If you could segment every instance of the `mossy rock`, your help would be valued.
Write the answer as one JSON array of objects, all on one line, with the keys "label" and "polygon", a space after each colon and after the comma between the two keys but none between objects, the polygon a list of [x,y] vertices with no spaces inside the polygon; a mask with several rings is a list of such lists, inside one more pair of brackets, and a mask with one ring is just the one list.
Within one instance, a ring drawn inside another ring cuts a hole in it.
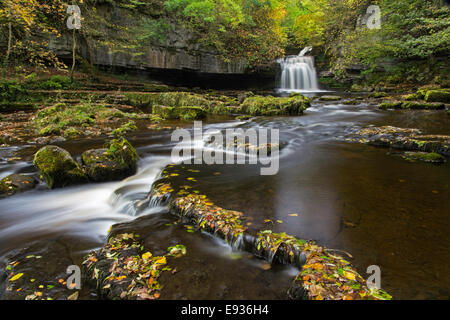
[{"label": "mossy rock", "polygon": [[171,90],[169,86],[162,84],[146,84],[144,85],[144,89],[145,91],[154,92],[167,92]]},{"label": "mossy rock", "polygon": [[32,189],[36,186],[37,182],[33,177],[27,175],[21,174],[12,174],[0,180],[0,197],[10,196],[11,195],[22,192]]},{"label": "mossy rock", "polygon": [[383,98],[388,96],[388,94],[384,92],[374,92],[368,95],[370,96],[367,97],[372,98]]},{"label": "mossy rock", "polygon": [[310,100],[302,95],[297,96],[280,98],[279,97],[267,96],[255,96],[249,97],[241,104],[240,109],[240,113],[257,116],[261,115],[265,116],[286,115],[299,115],[303,114],[303,111],[310,106]]},{"label": "mossy rock", "polygon": [[87,182],[88,180],[86,175],[80,166],[71,156],[69,152],[57,146],[50,145],[42,148],[35,154],[33,162],[34,166],[39,170],[42,178],[50,189]]},{"label": "mossy rock", "polygon": [[355,99],[348,99],[350,100],[346,100],[342,102],[345,105],[356,105],[360,103],[360,102]]},{"label": "mossy rock", "polygon": [[402,157],[406,160],[411,161],[421,161],[433,163],[441,163],[446,162],[446,158],[441,155],[437,153],[431,152],[432,153],[422,152],[405,152]]},{"label": "mossy rock", "polygon": [[419,94],[415,93],[411,93],[413,94],[409,94],[402,97],[404,100],[409,101],[419,100],[423,98],[423,96]]},{"label": "mossy rock", "polygon": [[204,119],[206,116],[206,112],[203,108],[194,106],[169,107],[165,106],[153,106],[153,114],[157,115],[164,119],[179,119],[188,121],[191,120],[195,120]]},{"label": "mossy rock", "polygon": [[174,108],[174,112],[176,116],[178,119],[187,121],[194,120],[198,120],[206,118],[206,113],[201,107],[193,106],[184,106],[182,107]]},{"label": "mossy rock", "polygon": [[320,102],[321,101],[338,101],[342,99],[340,96],[326,95],[319,97]]},{"label": "mossy rock", "polygon": [[433,102],[450,103],[450,90],[429,90],[425,95],[424,100],[427,102]]},{"label": "mossy rock", "polygon": [[112,131],[112,135],[117,136],[121,136],[125,134],[131,132],[139,130],[134,121],[130,121],[120,126],[122,127],[117,128]]},{"label": "mossy rock", "polygon": [[113,140],[106,145],[106,148],[98,149],[92,149],[84,152],[81,157],[83,165],[90,180],[97,182],[121,180],[134,174],[137,169],[137,160],[138,156],[136,151],[134,148],[125,138]]},{"label": "mossy rock", "polygon": [[388,102],[384,102],[379,105],[378,108],[382,110],[393,109],[400,109],[402,105],[402,102],[398,101],[392,101]]},{"label": "mossy rock", "polygon": [[436,110],[440,110],[445,108],[445,104],[441,103],[428,102],[408,101],[409,102],[404,102],[401,104],[401,108],[404,109],[417,109]]}]

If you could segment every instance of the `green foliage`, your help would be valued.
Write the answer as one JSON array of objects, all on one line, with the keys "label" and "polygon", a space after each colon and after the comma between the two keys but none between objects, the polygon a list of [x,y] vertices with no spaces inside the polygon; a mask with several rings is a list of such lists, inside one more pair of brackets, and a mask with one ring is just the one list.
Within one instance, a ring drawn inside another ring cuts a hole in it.
[{"label": "green foliage", "polygon": [[0,102],[13,102],[26,95],[26,90],[24,86],[22,84],[15,80],[5,80],[0,82]]},{"label": "green foliage", "polygon": [[137,126],[136,126],[134,121],[129,121],[118,128],[113,130],[112,133],[115,136],[121,136],[127,133],[132,132],[138,130]]}]

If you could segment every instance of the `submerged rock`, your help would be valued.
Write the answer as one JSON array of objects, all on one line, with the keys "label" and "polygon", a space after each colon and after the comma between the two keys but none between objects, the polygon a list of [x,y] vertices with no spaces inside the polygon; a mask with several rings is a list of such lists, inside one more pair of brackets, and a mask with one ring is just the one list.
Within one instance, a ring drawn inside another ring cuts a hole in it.
[{"label": "submerged rock", "polygon": [[442,163],[446,162],[446,158],[441,155],[437,153],[431,152],[432,153],[422,152],[405,152],[402,157],[406,160],[411,161],[421,161],[433,163]]},{"label": "submerged rock", "polygon": [[422,110],[440,110],[445,108],[445,104],[437,102],[433,102],[413,101],[387,101],[380,104],[379,104],[378,108],[383,110],[392,109],[401,109]]},{"label": "submerged rock", "polygon": [[232,246],[251,253],[272,263],[291,264],[300,268],[301,272],[297,275],[288,291],[288,298],[293,299],[310,299],[317,300],[328,299],[332,300],[367,299],[391,299],[391,295],[380,289],[369,289],[365,280],[348,261],[331,250],[316,244],[312,241],[306,241],[284,233],[275,233],[271,230],[263,230],[254,235],[248,231],[243,222],[246,218],[242,212],[222,208],[216,205],[204,195],[194,194],[181,190],[177,192],[172,188],[171,184],[164,182],[156,182],[148,198],[154,202],[158,199],[169,206],[172,213],[193,225],[199,230],[213,234],[223,239]]},{"label": "submerged rock", "polygon": [[108,143],[106,148],[98,149],[92,149],[84,152],[81,157],[86,173],[90,180],[97,182],[120,180],[132,175],[136,172],[138,155],[134,148],[125,138],[113,140]]},{"label": "submerged rock", "polygon": [[444,135],[423,135],[419,129],[401,128],[390,126],[376,127],[370,126],[362,129],[357,129],[346,138],[346,141],[358,142],[376,146],[413,151],[419,151],[429,153],[436,153],[445,156],[450,156],[450,136]]},{"label": "submerged rock", "polygon": [[341,97],[339,96],[328,95],[324,95],[319,98],[320,101],[337,101],[341,100]]},{"label": "submerged rock", "polygon": [[162,287],[159,282],[160,274],[171,270],[167,265],[167,259],[172,256],[175,257],[179,256],[178,252],[174,252],[174,247],[170,249],[166,255],[159,256],[155,256],[149,251],[144,250],[144,247],[139,240],[139,235],[131,233],[113,235],[110,237],[107,244],[96,252],[93,252],[86,256],[83,266],[89,282],[93,284],[97,289],[101,297],[107,299],[136,300],[154,300],[159,298]]},{"label": "submerged rock", "polygon": [[22,174],[12,174],[0,180],[0,197],[10,196],[11,195],[22,192],[32,189],[36,186],[37,181],[31,176],[26,175]]},{"label": "submerged rock", "polygon": [[71,156],[69,152],[57,146],[50,145],[42,148],[36,153],[33,162],[34,166],[39,170],[42,178],[50,189],[68,186],[69,185],[77,184],[87,182],[88,180],[86,175],[80,166]]}]

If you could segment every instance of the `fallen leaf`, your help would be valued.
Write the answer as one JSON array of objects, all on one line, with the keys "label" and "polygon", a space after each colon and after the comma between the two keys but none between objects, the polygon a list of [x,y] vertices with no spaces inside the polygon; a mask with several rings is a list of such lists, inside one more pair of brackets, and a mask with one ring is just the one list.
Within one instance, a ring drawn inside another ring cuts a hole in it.
[{"label": "fallen leaf", "polygon": [[77,300],[79,295],[79,293],[77,290],[76,292],[69,296],[68,296],[67,300]]},{"label": "fallen leaf", "polygon": [[19,273],[15,275],[9,280],[11,281],[15,281],[22,277],[23,275],[23,273]]}]

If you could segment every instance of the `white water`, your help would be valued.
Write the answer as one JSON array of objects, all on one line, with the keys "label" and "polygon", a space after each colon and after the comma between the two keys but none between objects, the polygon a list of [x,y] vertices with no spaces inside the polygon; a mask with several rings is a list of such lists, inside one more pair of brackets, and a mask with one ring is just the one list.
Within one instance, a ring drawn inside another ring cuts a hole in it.
[{"label": "white water", "polygon": [[306,47],[300,52],[298,56],[290,56],[277,60],[281,67],[280,91],[293,92],[314,92],[321,91],[318,86],[316,70],[314,66],[314,56],[306,56],[304,55],[313,49],[310,47]]}]

